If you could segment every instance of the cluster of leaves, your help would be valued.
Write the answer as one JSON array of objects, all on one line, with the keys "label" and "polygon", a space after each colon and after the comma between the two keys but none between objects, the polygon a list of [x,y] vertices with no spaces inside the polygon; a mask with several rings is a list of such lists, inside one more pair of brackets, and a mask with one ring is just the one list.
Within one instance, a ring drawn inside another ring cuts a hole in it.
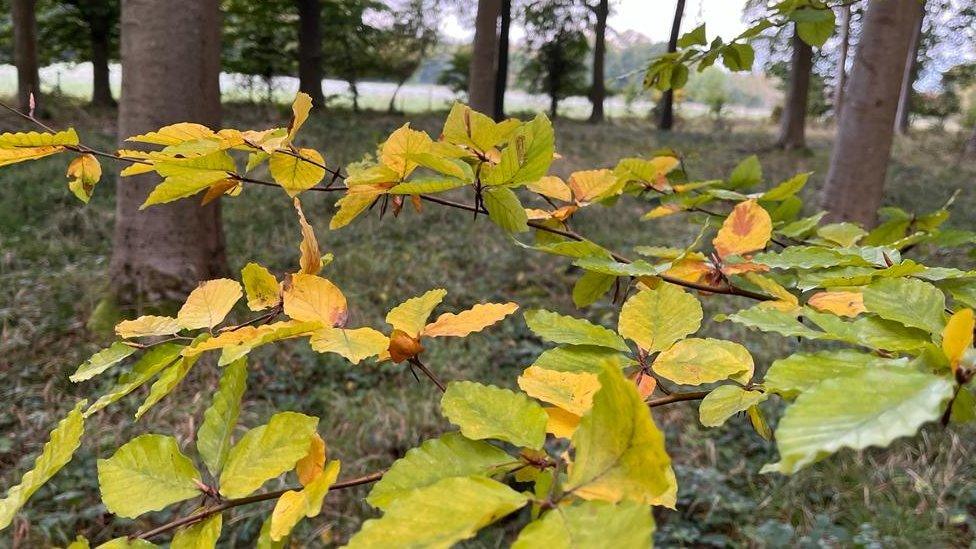
[{"label": "cluster of leaves", "polygon": [[[319,515],[328,490],[377,480],[366,501],[381,512],[348,541],[352,547],[382,547],[394,538],[402,545],[446,547],[473,536],[482,528],[516,512],[528,520],[515,541],[517,547],[581,547],[612,539],[614,546],[647,547],[654,527],[650,506],[675,507],[678,482],[652,408],[697,399],[701,424],[717,428],[742,413],[760,437],[775,439],[780,458],[763,471],[791,474],[840,450],[886,445],[932,421],[963,422],[976,418],[974,327],[976,272],[922,265],[904,255],[922,245],[955,246],[976,242],[972,233],[942,228],[951,205],[919,217],[890,207],[882,224],[870,231],[850,223],[821,224],[824,213],[803,217],[799,192],[810,177],[806,172],[758,192],[764,174],[757,158],[747,158],[724,179],[690,181],[676,152],[621,159],[614,168],[577,171],[565,179],[548,174],[555,154],[552,126],[543,114],[530,121],[494,121],[460,104],[453,107],[437,140],[406,125],[393,132],[371,159],[338,170],[328,167],[321,153],[294,143],[310,111],[310,99],[300,93],[287,128],[215,131],[197,124],[175,124],[129,140],[159,146],[160,150],[105,153],[86,148],[73,131],[0,135],[0,161],[6,164],[67,151],[80,153],[68,170],[72,190],[86,201],[97,179],[95,153],[131,163],[122,175],[156,172],[161,178],[144,207],[201,194],[205,202],[255,184],[280,186],[294,202],[301,234],[297,270],[277,276],[254,262],[243,267],[240,280],[207,280],[191,293],[175,316],[142,316],[116,325],[119,340],[78,367],[70,380],[80,382],[132,363],[105,395],[79,405],[58,425],[32,469],[0,504],[0,527],[6,527],[33,492],[68,462],[81,441],[85,418],[148,384],[136,420],[176,389],[205,354],[214,354],[222,377],[198,430],[194,447],[203,469],[169,435],[141,434],[98,463],[99,485],[107,510],[129,518],[195,498],[201,506],[188,516],[135,537],[114,539],[103,547],[152,546],[145,538],[176,529],[173,546],[213,547],[229,509],[257,501],[277,500],[261,532],[261,543],[281,543],[302,518]],[[514,390],[468,381],[441,382],[423,360],[425,338],[469,336],[515,313],[516,303],[486,303],[428,320],[446,294],[439,288],[406,300],[386,314],[387,329],[347,326],[348,304],[340,289],[322,274],[332,256],[323,255],[297,195],[310,190],[345,190],[329,226],[340,230],[373,206],[399,215],[407,198],[420,213],[425,202],[485,216],[523,247],[568,258],[582,272],[571,294],[581,309],[612,293],[621,304],[616,329],[546,310],[525,311],[524,320],[536,337],[554,344],[523,370]],[[440,412],[458,429],[425,441],[385,470],[361,479],[338,481],[339,461],[330,459],[314,417],[286,410],[235,440],[232,435],[247,382],[247,356],[254,348],[288,339],[305,339],[314,351],[338,354],[354,365],[371,358],[420,372],[441,389]],[[626,196],[651,204],[645,220],[686,213],[704,221],[699,236],[686,247],[638,246],[633,261],[572,231],[573,217],[597,205],[611,206]],[[742,343],[695,336],[704,321],[701,296],[734,295],[756,302],[716,317],[765,333],[833,343],[828,350],[794,353],[760,369]],[[294,489],[260,493],[268,480],[296,476]],[[243,296],[254,317],[235,324],[226,321]],[[767,420],[770,398],[786,402],[774,433]],[[266,162],[274,183],[245,175]],[[474,197],[463,204],[438,195],[450,191]]]},{"label": "cluster of leaves", "polygon": [[772,27],[780,27],[795,23],[797,33],[804,42],[815,47],[821,47],[835,31],[835,17],[831,2],[823,0],[783,0],[768,7],[766,13],[748,28],[728,42],[717,36],[709,43],[704,24],[682,35],[677,41],[678,51],[661,54],[652,60],[645,74],[644,87],[662,91],[681,88],[687,83],[690,69],[696,67],[700,73],[720,59],[725,67],[731,71],[746,71],[751,69],[755,58],[754,48],[749,42]]}]

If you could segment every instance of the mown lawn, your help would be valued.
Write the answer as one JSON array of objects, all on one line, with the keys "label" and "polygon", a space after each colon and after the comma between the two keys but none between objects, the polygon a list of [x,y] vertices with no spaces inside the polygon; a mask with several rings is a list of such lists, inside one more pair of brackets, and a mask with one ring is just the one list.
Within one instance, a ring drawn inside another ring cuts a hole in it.
[{"label": "mown lawn", "polygon": [[[734,418],[726,428],[710,431],[697,425],[695,404],[680,404],[654,415],[666,429],[681,488],[678,511],[659,511],[657,541],[663,546],[968,546],[976,531],[976,470],[972,429],[927,428],[919,438],[896,443],[892,449],[843,454],[789,478],[757,475],[761,465],[775,458],[775,449],[754,434],[744,418]],[[66,380],[79,363],[110,340],[110,334],[88,322],[105,289],[113,219],[113,177],[105,177],[89,207],[82,207],[66,190],[63,159],[50,159],[0,170],[0,394],[8,412],[0,416],[0,486],[9,487],[28,468],[53,424],[78,398],[97,396],[114,381],[110,375],[77,385]],[[575,311],[569,293],[577,275],[565,261],[520,248],[482,219],[427,204],[420,215],[406,207],[399,219],[371,215],[338,232],[326,229],[336,195],[309,192],[303,202],[323,248],[337,257],[324,273],[341,287],[351,304],[350,325],[382,326],[384,312],[403,299],[440,286],[448,290],[445,311],[488,300],[517,300],[524,308],[545,307],[615,325],[616,307],[604,301],[582,312]],[[273,409],[290,409],[318,415],[332,455],[343,461],[343,477],[383,468],[425,438],[449,428],[437,413],[437,390],[396,367],[367,364],[354,367],[294,342],[254,353],[241,423],[248,427],[264,422]],[[98,542],[166,521],[167,513],[156,513],[134,522],[112,518],[98,503],[94,461],[138,433],[170,432],[189,445],[218,376],[215,365],[201,362],[181,387],[137,424],[130,420],[144,393],[138,392],[92,420],[76,460],[35,496],[0,543],[32,547],[66,543],[79,532]],[[709,121],[692,121],[673,134],[660,134],[645,120],[622,120],[596,127],[570,120],[557,122],[558,175],[585,168],[612,167],[618,158],[670,147],[683,152],[692,178],[723,177],[742,157],[758,152],[770,185],[800,171],[816,171],[806,195],[815,211],[815,194],[826,170],[830,133],[815,128],[809,154],[787,154],[769,149],[773,128],[753,122],[736,122],[717,132]],[[976,230],[976,165],[957,165],[958,140],[933,132],[897,142],[889,175],[888,204],[922,212],[937,207],[959,188],[952,225]],[[231,269],[255,260],[281,273],[297,263],[298,224],[285,194],[273,189],[253,188],[223,203]],[[510,387],[543,347],[516,316],[479,336],[430,344],[426,361],[444,379],[470,378]],[[316,147],[333,166],[358,160],[404,121],[437,135],[442,115],[401,116],[329,112],[316,114],[303,132],[303,145]],[[606,212],[596,207],[574,222],[577,231],[627,254],[634,245],[687,245],[699,229],[685,220],[639,221],[648,206],[628,197]],[[302,547],[342,543],[372,511],[361,501],[365,488],[330,495],[324,515],[300,526],[294,539]],[[706,320],[705,333],[743,342],[763,367],[798,345]],[[114,142],[110,114],[93,115],[64,106],[55,113],[62,120],[78,120],[84,141],[107,148]],[[227,523],[222,541],[231,547],[253,538],[271,507],[267,504],[244,508]],[[259,128],[285,120],[286,109],[234,105],[224,114],[229,126]],[[469,543],[473,547],[503,546],[516,534],[516,525],[502,524]],[[966,253],[919,250],[920,259],[953,266],[972,266]],[[705,297],[707,313],[728,310],[733,304],[720,297]],[[1,127],[17,126],[7,117]]]}]

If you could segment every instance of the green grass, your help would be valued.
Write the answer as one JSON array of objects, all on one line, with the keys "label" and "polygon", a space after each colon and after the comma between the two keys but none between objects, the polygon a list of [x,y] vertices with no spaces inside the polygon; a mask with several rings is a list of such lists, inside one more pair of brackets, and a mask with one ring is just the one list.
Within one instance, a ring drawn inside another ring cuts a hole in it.
[{"label": "green grass", "polygon": [[[971,429],[927,428],[921,437],[896,443],[892,449],[847,452],[789,478],[759,476],[758,467],[776,457],[774,448],[754,435],[743,418],[734,418],[726,429],[707,430],[697,425],[695,404],[684,404],[654,414],[667,431],[681,486],[678,511],[657,512],[660,545],[729,546],[861,545],[872,546],[969,545],[976,527],[976,476]],[[48,431],[77,398],[96,395],[107,388],[111,376],[75,385],[65,379],[78,363],[109,340],[85,326],[105,287],[112,232],[114,178],[107,174],[89,207],[82,207],[66,190],[63,159],[50,159],[0,170],[0,394],[8,408],[0,418],[0,486],[11,486],[30,465]],[[385,311],[405,298],[439,286],[449,291],[444,307],[452,310],[485,300],[515,300],[525,308],[545,307],[614,325],[616,309],[604,301],[581,313],[574,310],[569,293],[577,274],[565,261],[521,249],[482,219],[427,204],[420,215],[407,206],[400,217],[379,219],[375,211],[341,231],[327,231],[336,196],[308,193],[303,202],[323,249],[337,255],[325,274],[341,287],[351,303],[350,324],[381,326]],[[248,427],[264,422],[273,409],[292,409],[318,415],[332,455],[343,461],[343,477],[383,468],[420,441],[447,428],[437,411],[437,391],[394,366],[366,364],[355,367],[294,342],[255,352],[250,363],[249,388],[240,423]],[[130,421],[142,391],[91,420],[80,457],[34,497],[0,544],[13,540],[30,547],[66,543],[78,532],[100,542],[166,520],[167,513],[154,513],[137,521],[116,520],[99,505],[93,463],[136,434],[152,431],[172,434],[189,445],[219,373],[209,363],[195,369],[181,387],[136,425]],[[758,151],[769,183],[777,182],[799,171],[816,171],[806,197],[812,200],[827,168],[829,133],[813,129],[809,154],[790,154],[762,149],[772,141],[772,128],[756,122],[734,122],[732,131],[713,132],[708,121],[692,121],[673,134],[660,133],[644,120],[625,120],[596,127],[573,121],[558,121],[556,173],[614,165],[618,158],[670,146],[684,153],[693,178],[720,177],[743,157]],[[973,166],[954,165],[959,143],[950,136],[928,133],[897,142],[889,175],[887,203],[919,211],[935,208],[957,188],[965,189],[956,202],[954,226],[974,230]],[[253,187],[223,205],[231,269],[255,260],[280,273],[295,268],[299,228],[284,193]],[[468,378],[508,386],[542,348],[517,318],[468,339],[430,343],[427,362],[444,379]],[[302,144],[320,149],[331,165],[357,161],[406,119],[401,116],[331,111],[315,115],[302,133]],[[586,212],[573,228],[627,254],[634,245],[678,245],[690,242],[698,228],[676,220],[638,221],[647,205],[625,198],[611,211]],[[372,511],[361,502],[365,488],[330,495],[323,515],[300,526],[295,538],[302,546],[343,542]],[[745,342],[761,366],[789,352],[794,343],[778,338],[762,339],[733,326],[706,321],[706,333]],[[233,547],[253,537],[271,507],[268,503],[241,510],[225,531],[223,541]],[[72,107],[62,107],[54,112],[60,121],[86,120],[79,129],[87,142],[112,147],[111,118],[88,118]],[[287,110],[238,105],[227,108],[228,126],[261,128],[284,119]],[[516,526],[504,523],[471,541],[470,546],[499,546],[512,539]],[[964,253],[928,250],[921,259],[951,265],[972,264]],[[440,115],[410,116],[413,126],[438,134]],[[707,313],[728,310],[731,304],[719,296],[704,298]]]}]

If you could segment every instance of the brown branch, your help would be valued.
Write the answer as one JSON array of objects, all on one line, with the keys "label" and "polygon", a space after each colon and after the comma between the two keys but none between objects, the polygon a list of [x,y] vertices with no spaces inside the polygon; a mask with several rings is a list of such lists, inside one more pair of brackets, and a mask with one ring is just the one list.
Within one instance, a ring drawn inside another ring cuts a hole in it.
[{"label": "brown branch", "polygon": [[[226,501],[219,504],[203,508],[189,515],[174,520],[149,530],[130,535],[129,539],[149,539],[179,527],[191,525],[201,521],[213,515],[239,506],[276,499],[286,492],[291,490],[300,491],[302,487],[295,487]],[[342,489],[372,483],[382,478],[386,471],[382,470],[364,476],[337,482],[330,487],[330,491]]]},{"label": "brown branch", "polygon": [[419,369],[439,388],[441,392],[446,392],[446,387],[429,368],[416,357],[409,358],[409,363]]},{"label": "brown branch", "polygon": [[675,393],[647,401],[648,407],[652,408],[678,402],[696,400],[701,400],[710,393],[707,391],[701,391],[697,392]]}]

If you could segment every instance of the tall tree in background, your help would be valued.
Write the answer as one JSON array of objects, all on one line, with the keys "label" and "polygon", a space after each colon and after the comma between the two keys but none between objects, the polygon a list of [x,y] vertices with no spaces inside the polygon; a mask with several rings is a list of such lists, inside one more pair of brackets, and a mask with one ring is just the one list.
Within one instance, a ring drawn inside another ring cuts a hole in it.
[{"label": "tall tree in background", "polygon": [[298,40],[298,65],[299,87],[300,91],[307,93],[315,106],[322,106],[325,102],[322,89],[323,70],[322,49],[322,24],[321,20],[322,10],[319,0],[296,0],[299,17]]},{"label": "tall tree in background", "polygon": [[479,0],[475,23],[475,30],[470,67],[468,97],[469,107],[494,117],[495,91],[495,81],[497,73],[497,63],[498,41],[497,25],[501,7],[501,0]]},{"label": "tall tree in background", "polygon": [[845,88],[847,83],[847,65],[850,43],[851,15],[851,8],[848,4],[838,7],[838,19],[839,35],[838,54],[833,96],[833,102],[834,116],[835,120],[839,120],[843,109]]},{"label": "tall tree in background", "polygon": [[390,23],[377,31],[380,33],[379,43],[383,46],[375,48],[375,69],[380,77],[393,79],[396,85],[389,102],[387,112],[394,113],[396,106],[396,100],[400,90],[405,83],[417,70],[438,42],[438,32],[439,20],[438,0],[410,0],[403,5],[390,10],[386,15]]},{"label": "tall tree in background", "polygon": [[584,29],[588,23],[586,19],[587,11],[572,0],[539,0],[528,5],[525,11],[527,59],[519,76],[531,92],[547,94],[550,99],[549,116],[554,119],[557,115],[559,102],[566,97],[586,94],[589,90],[586,81],[587,70],[586,59],[589,52],[589,46]]},{"label": "tall tree in background", "polygon": [[860,43],[855,55],[844,106],[844,112],[836,138],[823,196],[823,205],[831,219],[857,221],[870,226],[876,222],[876,212],[881,203],[893,136],[898,97],[913,31],[922,16],[922,6],[918,0],[891,0],[883,2],[869,2],[865,12]]},{"label": "tall tree in background", "polygon": [[17,71],[17,89],[19,106],[22,112],[31,111],[30,97],[33,93],[35,105],[40,105],[40,93],[38,65],[38,48],[36,28],[36,0],[11,0],[11,12],[13,31],[13,56]]},{"label": "tall tree in background", "polygon": [[[668,89],[662,94],[660,109],[659,129],[666,131],[672,130],[674,122],[674,90]],[[671,32],[668,43],[668,53],[672,53],[676,51],[684,8],[685,0],[677,0],[674,17],[672,24]]]},{"label": "tall tree in background", "polygon": [[925,3],[922,2],[923,16],[919,18],[912,32],[910,46],[903,67],[903,75],[900,90],[895,125],[895,129],[899,134],[904,135],[908,133],[910,126],[910,121],[913,87],[918,75],[918,61],[924,16]]},{"label": "tall tree in background", "polygon": [[595,16],[593,58],[592,67],[591,86],[589,97],[592,107],[591,114],[589,118],[589,123],[598,123],[604,121],[604,104],[607,92],[605,78],[606,39],[607,19],[610,11],[609,0],[599,0],[596,4],[586,4]]},{"label": "tall tree in background", "polygon": [[[220,13],[218,0],[123,0],[121,14],[122,91],[118,120],[119,136],[139,135],[176,122],[191,121],[217,128],[221,121],[219,78],[220,66]],[[111,271],[114,288],[120,288],[118,298],[124,303],[135,303],[136,298],[158,299],[178,299],[184,297],[188,283],[223,275],[228,271],[224,248],[219,201],[201,207],[197,199],[191,198],[139,211],[139,207],[158,182],[158,177],[146,174],[120,179],[117,185],[116,222]]]},{"label": "tall tree in background", "polygon": [[293,0],[222,0],[223,26],[222,66],[226,71],[260,78],[265,86],[265,102],[273,102],[274,77],[295,74],[297,36],[298,30],[294,24],[295,12]]},{"label": "tall tree in background", "polygon": [[509,61],[509,39],[512,10],[512,0],[501,0],[499,33],[494,98],[494,119],[499,121],[505,118],[505,94],[507,89]]},{"label": "tall tree in background", "polygon": [[779,137],[777,142],[778,146],[786,150],[801,149],[805,147],[805,131],[809,94],[811,73],[813,65],[813,48],[800,37],[799,31],[795,29],[792,39],[792,56],[790,66],[790,73],[786,97],[782,113]]},{"label": "tall tree in background", "polygon": [[355,113],[359,111],[359,91],[358,84],[361,79],[375,71],[376,53],[381,33],[368,22],[367,13],[377,10],[386,10],[384,4],[371,0],[330,0],[323,5],[324,35],[323,55],[326,75],[344,80],[349,84],[352,97],[352,106]]}]

